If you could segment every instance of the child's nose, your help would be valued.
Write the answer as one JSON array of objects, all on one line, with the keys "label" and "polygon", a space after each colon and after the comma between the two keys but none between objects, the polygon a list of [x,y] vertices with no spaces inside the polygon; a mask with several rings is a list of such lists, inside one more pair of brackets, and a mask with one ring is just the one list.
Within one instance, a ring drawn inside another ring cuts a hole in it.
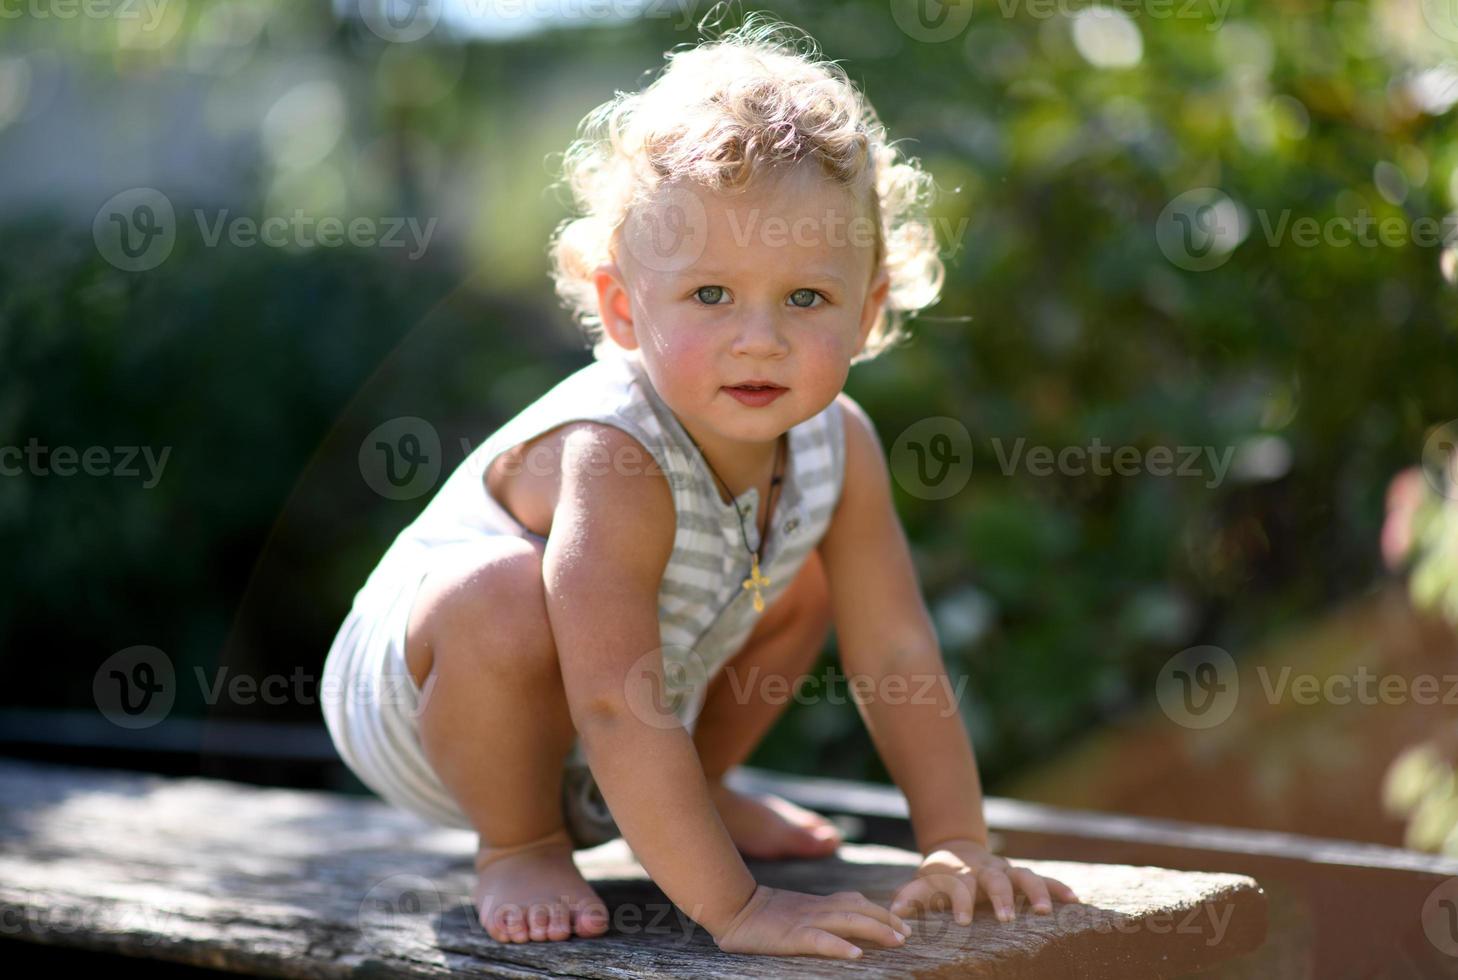
[{"label": "child's nose", "polygon": [[740,320],[735,335],[734,352],[762,356],[783,353],[787,348],[785,335],[775,316],[769,313],[747,315]]}]

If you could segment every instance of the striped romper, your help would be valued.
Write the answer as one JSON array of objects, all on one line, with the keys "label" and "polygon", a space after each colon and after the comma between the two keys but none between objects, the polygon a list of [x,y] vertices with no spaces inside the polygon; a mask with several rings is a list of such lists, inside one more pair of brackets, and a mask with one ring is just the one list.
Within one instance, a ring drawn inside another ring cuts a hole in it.
[{"label": "striped romper", "polygon": [[[745,643],[757,619],[751,592],[741,586],[752,564],[744,543],[759,544],[759,490],[752,487],[730,504],[722,500],[717,483],[676,416],[659,397],[635,355],[612,355],[573,372],[491,435],[461,462],[418,517],[400,532],[356,595],[327,655],[323,690],[340,694],[322,699],[326,726],[344,762],[365,785],[387,801],[440,825],[473,829],[424,756],[415,723],[422,693],[405,667],[405,635],[412,604],[425,573],[474,549],[483,537],[504,534],[544,540],[519,523],[487,490],[483,477],[498,454],[568,422],[590,420],[615,426],[633,436],[653,457],[669,482],[676,511],[676,536],[657,597],[667,703],[691,733],[710,679]],[[835,402],[789,430],[788,453],[760,572],[772,582],[762,590],[766,607],[781,595],[826,532],[842,486],[844,466],[843,415]],[[594,783],[579,739],[575,741],[563,771],[562,806],[566,829],[578,847],[589,847],[620,835]]]}]

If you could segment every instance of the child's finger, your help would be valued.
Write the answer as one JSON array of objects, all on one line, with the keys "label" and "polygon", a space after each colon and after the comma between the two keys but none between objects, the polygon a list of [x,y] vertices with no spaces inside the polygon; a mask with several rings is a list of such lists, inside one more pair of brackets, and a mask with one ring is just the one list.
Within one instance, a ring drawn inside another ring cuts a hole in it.
[{"label": "child's finger", "polygon": [[931,910],[930,898],[933,890],[925,878],[919,878],[906,885],[893,901],[890,911],[899,916],[917,915],[922,911]]},{"label": "child's finger", "polygon": [[1058,880],[1043,875],[1042,880],[1050,889],[1055,896],[1061,901],[1070,903],[1081,904],[1081,901],[1070,887]]},{"label": "child's finger", "polygon": [[987,871],[980,882],[987,893],[999,921],[1010,921],[1013,917],[1013,889],[1006,873],[1002,871]]},{"label": "child's finger", "polygon": [[953,914],[956,922],[963,925],[971,925],[976,894],[976,880],[971,878],[965,879],[958,878],[949,888]]},{"label": "child's finger", "polygon": [[1051,901],[1048,890],[1042,878],[1028,868],[1013,868],[1008,871],[1009,877],[1013,879],[1030,900],[1033,906],[1034,911],[1040,913],[1051,913]]},{"label": "child's finger", "polygon": [[952,912],[956,921],[962,924],[970,924],[977,893],[978,879],[969,874],[939,874],[923,875],[920,880],[928,885],[931,899],[935,900],[939,895],[945,898],[945,904]]}]

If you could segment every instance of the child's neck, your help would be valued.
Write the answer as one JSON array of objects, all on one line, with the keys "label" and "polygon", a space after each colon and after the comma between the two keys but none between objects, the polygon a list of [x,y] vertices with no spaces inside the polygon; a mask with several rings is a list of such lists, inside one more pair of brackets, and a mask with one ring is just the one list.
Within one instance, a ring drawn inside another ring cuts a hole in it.
[{"label": "child's neck", "polygon": [[725,499],[726,489],[735,499],[752,487],[759,487],[761,494],[761,507],[771,478],[776,473],[777,453],[783,461],[780,465],[783,470],[788,468],[788,432],[767,443],[722,442],[690,431],[690,435],[697,444],[712,471],[710,475],[717,475],[716,485],[723,503],[731,503],[733,499]]}]

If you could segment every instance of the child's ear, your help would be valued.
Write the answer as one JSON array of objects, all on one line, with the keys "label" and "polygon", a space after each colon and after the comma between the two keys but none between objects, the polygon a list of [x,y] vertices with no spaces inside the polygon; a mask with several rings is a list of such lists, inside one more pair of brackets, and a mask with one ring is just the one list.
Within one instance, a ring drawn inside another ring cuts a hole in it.
[{"label": "child's ear", "polygon": [[598,297],[599,313],[605,334],[622,349],[631,350],[638,348],[634,327],[629,296],[619,265],[610,261],[598,266],[594,273],[594,282]]},{"label": "child's ear", "polygon": [[859,354],[863,350],[870,331],[874,325],[885,303],[889,290],[889,272],[882,266],[872,280],[863,308],[855,354]]}]

